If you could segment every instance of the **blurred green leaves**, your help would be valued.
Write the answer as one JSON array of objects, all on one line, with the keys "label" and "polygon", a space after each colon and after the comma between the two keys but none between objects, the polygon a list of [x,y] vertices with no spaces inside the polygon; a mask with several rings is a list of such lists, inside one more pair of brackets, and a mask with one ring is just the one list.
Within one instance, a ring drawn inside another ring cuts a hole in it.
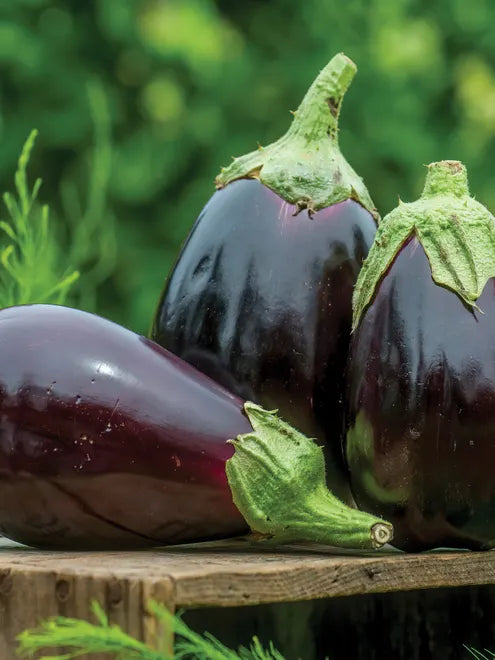
[{"label": "blurred green leaves", "polygon": [[[88,654],[110,654],[117,660],[183,660],[187,658],[198,660],[284,660],[283,656],[276,650],[271,642],[268,648],[264,649],[258,638],[254,637],[249,647],[240,647],[237,652],[228,648],[208,632],[199,635],[185,624],[180,615],[173,615],[164,605],[152,600],[147,603],[147,609],[155,620],[158,633],[150,646],[125,633],[119,626],[110,623],[104,610],[96,601],[92,601],[91,608],[97,623],[93,624],[84,620],[60,616],[47,619],[36,629],[23,631],[17,638],[19,643],[18,654],[22,657],[38,657],[42,660],[68,660]],[[66,652],[61,655],[37,656],[47,648],[56,649],[63,648]],[[175,637],[174,648],[170,649],[171,636]]]},{"label": "blurred green leaves", "polygon": [[21,143],[34,125],[40,129],[39,146],[32,164],[44,180],[43,190],[62,238],[70,241],[75,264],[85,251],[85,274],[77,285],[75,302],[146,333],[161,287],[181,243],[213,190],[213,177],[233,157],[276,139],[288,127],[290,115],[313,78],[335,52],[342,50],[356,61],[359,71],[345,101],[341,121],[341,145],[350,163],[364,178],[383,215],[395,206],[398,194],[406,201],[420,194],[426,163],[444,158],[464,160],[469,170],[471,187],[477,198],[495,211],[492,159],[495,134],[495,5],[485,0],[438,0],[434,4],[425,0],[352,0],[348,2],[309,0],[298,4],[288,0],[229,2],[225,0],[87,0],[13,0],[0,5],[0,186],[8,188]]},{"label": "blurred green leaves", "polygon": [[62,179],[60,188],[64,222],[69,232],[69,255],[70,263],[77,264],[84,274],[77,291],[76,303],[78,307],[90,311],[96,308],[96,294],[98,287],[112,274],[116,260],[116,239],[115,218],[107,203],[112,164],[111,122],[106,94],[99,80],[91,79],[86,86],[90,113],[94,130],[93,144],[86,161],[87,178],[84,193],[79,193],[77,183],[72,176]]},{"label": "blurred green leaves", "polygon": [[184,2],[164,2],[160,0],[155,0],[142,3],[138,19],[139,30],[145,45],[164,58],[168,58],[174,55],[179,57],[201,73],[207,65],[221,62],[232,56],[232,50],[238,54],[242,46],[240,35],[218,13],[213,3],[200,0],[188,0]]},{"label": "blurred green leaves", "polygon": [[458,102],[461,108],[465,124],[470,125],[479,133],[479,139],[484,142],[495,134],[495,72],[486,60],[476,55],[470,55],[460,61],[455,72]]},{"label": "blurred green leaves", "polygon": [[63,267],[67,261],[66,256],[60,248],[56,235],[49,224],[49,211],[47,205],[38,206],[37,199],[42,182],[40,178],[36,179],[31,189],[27,183],[27,168],[36,137],[37,131],[33,130],[26,141],[20,155],[15,176],[15,194],[7,192],[2,196],[10,217],[9,220],[0,220],[0,228],[7,240],[7,245],[0,250],[0,308],[21,304],[38,303],[65,303],[70,288],[79,277],[78,271]]}]

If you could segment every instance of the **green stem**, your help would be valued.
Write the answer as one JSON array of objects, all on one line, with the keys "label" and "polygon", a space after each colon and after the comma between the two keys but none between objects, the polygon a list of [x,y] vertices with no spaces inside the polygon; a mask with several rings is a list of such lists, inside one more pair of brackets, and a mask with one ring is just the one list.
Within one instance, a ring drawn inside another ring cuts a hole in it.
[{"label": "green stem", "polygon": [[323,451],[312,441],[270,412],[248,401],[243,407],[253,427],[253,433],[243,434],[231,443],[235,446],[234,456],[227,462],[226,471],[235,504],[246,520],[252,531],[279,543],[311,541],[341,547],[361,549],[378,548],[392,539],[392,525],[367,513],[349,507],[336,498],[326,487]]},{"label": "green stem", "polygon": [[228,167],[222,169],[216,180],[217,187],[222,188],[236,180],[244,178],[255,178],[272,190],[289,203],[296,205],[296,212],[306,208],[310,213],[349,199],[357,201],[378,219],[377,212],[362,180],[353,170],[340,151],[338,144],[338,121],[343,98],[356,72],[356,65],[341,52],[335,56],[320,73],[309,89],[294,116],[292,124],[286,133],[274,143],[235,159]]},{"label": "green stem", "polygon": [[427,198],[438,195],[453,195],[457,197],[469,196],[469,191],[466,167],[460,162],[447,160],[432,163],[428,167],[428,171],[422,196],[422,198]]},{"label": "green stem", "polygon": [[372,247],[361,269],[353,294],[353,331],[357,329],[367,308],[371,304],[382,279],[407,241],[413,236],[419,241],[429,261],[432,277],[435,283],[448,289],[461,298],[468,308],[480,311],[477,302],[489,278],[495,277],[495,218],[484,206],[469,196],[467,172],[463,164],[458,161],[442,161],[429,164],[423,193],[419,199],[411,203],[402,203],[384,218],[379,227]]},{"label": "green stem", "polygon": [[294,115],[293,121],[285,137],[288,140],[295,136],[303,136],[309,144],[317,142],[328,136],[336,141],[338,137],[338,121],[343,98],[356,73],[358,67],[343,53],[336,54],[320,73],[310,87]]}]

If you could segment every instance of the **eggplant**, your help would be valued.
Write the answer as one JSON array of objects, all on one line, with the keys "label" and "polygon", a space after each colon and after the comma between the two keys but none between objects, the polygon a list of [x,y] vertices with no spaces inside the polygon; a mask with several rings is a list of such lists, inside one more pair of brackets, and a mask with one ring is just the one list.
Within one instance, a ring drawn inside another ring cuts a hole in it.
[{"label": "eggplant", "polygon": [[341,448],[343,382],[352,318],[352,292],[363,260],[371,246],[376,229],[377,212],[363,183],[341,154],[338,143],[338,119],[343,97],[355,73],[355,64],[341,53],[324,68],[306,94],[287,133],[275,143],[237,159],[216,178],[217,190],[202,210],[164,286],[150,332],[152,339],[181,357],[241,397],[280,411],[281,415],[300,430],[326,444],[328,480],[331,489],[345,500],[350,496]]},{"label": "eggplant", "polygon": [[345,448],[353,495],[361,509],[389,518],[395,527],[394,545],[406,551],[419,551],[437,547],[492,548],[495,544],[495,219],[487,209],[469,196],[466,169],[458,161],[443,161],[429,165],[424,191],[418,202],[400,205],[383,219],[372,248],[360,274],[354,296],[354,327],[347,372],[346,419],[347,430]]},{"label": "eggplant", "polygon": [[245,402],[155,343],[103,318],[62,306],[28,305],[0,310],[0,532],[13,540],[43,548],[134,548],[245,535],[251,528],[263,537],[285,540],[302,539],[361,547],[376,547],[390,538],[390,526],[366,514],[349,509],[326,490],[322,452],[314,443],[259,406]]}]

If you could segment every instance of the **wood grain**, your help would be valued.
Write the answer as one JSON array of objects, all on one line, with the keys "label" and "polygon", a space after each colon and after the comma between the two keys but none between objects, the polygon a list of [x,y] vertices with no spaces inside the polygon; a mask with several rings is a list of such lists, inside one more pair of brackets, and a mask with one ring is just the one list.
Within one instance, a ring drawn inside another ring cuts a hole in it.
[{"label": "wood grain", "polygon": [[13,658],[14,636],[23,629],[36,625],[41,618],[56,614],[90,618],[89,603],[95,597],[107,610],[111,620],[136,637],[149,641],[168,633],[155,630],[153,619],[146,613],[146,603],[150,597],[159,600],[172,609],[183,607],[229,607],[267,603],[289,602],[346,596],[472,585],[495,584],[495,553],[457,552],[453,551],[406,555],[392,550],[365,554],[344,553],[321,546],[272,547],[263,543],[253,544],[245,540],[174,547],[138,552],[49,552],[30,549],[1,540],[0,545],[0,659]]},{"label": "wood grain", "polygon": [[[33,585],[49,576],[54,579],[59,601],[62,581],[67,581],[69,595],[64,596],[66,602],[73,598],[74,584],[105,584],[106,599],[111,601],[115,617],[123,617],[122,601],[131,599],[132,590],[148,589],[151,596],[154,592],[169,604],[177,607],[230,606],[275,602],[281,602],[404,590],[487,584],[495,584],[495,552],[458,552],[454,551],[413,554],[403,554],[392,550],[365,554],[341,553],[321,546],[272,548],[268,546],[239,541],[178,546],[142,552],[50,552],[10,546],[4,541],[0,546],[0,575],[13,577],[19,575],[31,576]],[[0,576],[0,595],[3,582]]]},{"label": "wood grain", "polygon": [[[162,577],[156,579],[151,571],[143,571],[138,575],[131,571],[113,571],[110,557],[94,554],[87,565],[85,553],[50,553],[33,551],[0,538],[0,660],[15,660],[16,635],[25,629],[37,626],[41,620],[49,616],[60,615],[94,620],[91,610],[91,600],[97,600],[107,612],[110,622],[120,625],[125,631],[139,639],[153,643],[158,635],[164,632],[156,630],[154,619],[147,613],[146,604],[151,597],[164,603],[170,610],[174,611],[172,582]],[[91,654],[91,660],[108,660],[108,654],[103,655]],[[169,634],[169,646],[173,640]]]}]

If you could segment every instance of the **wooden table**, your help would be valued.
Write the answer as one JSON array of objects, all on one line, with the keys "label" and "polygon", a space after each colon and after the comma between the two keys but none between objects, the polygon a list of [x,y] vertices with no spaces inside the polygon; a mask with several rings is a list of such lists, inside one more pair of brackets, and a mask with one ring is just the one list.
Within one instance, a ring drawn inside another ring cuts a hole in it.
[{"label": "wooden table", "polygon": [[284,603],[369,594],[472,585],[495,585],[495,553],[451,552],[433,552],[420,555],[406,555],[393,550],[364,554],[345,553],[320,546],[291,546],[275,548],[262,544],[254,545],[243,539],[220,543],[199,544],[137,552],[51,552],[34,550],[0,539],[0,659],[14,659],[15,635],[26,628],[35,626],[43,618],[55,614],[91,618],[89,606],[92,599],[97,599],[105,607],[111,620],[136,637],[150,641],[156,633],[153,620],[146,612],[146,603],[151,598],[162,601],[172,610],[179,608],[221,608],[274,603]]}]

